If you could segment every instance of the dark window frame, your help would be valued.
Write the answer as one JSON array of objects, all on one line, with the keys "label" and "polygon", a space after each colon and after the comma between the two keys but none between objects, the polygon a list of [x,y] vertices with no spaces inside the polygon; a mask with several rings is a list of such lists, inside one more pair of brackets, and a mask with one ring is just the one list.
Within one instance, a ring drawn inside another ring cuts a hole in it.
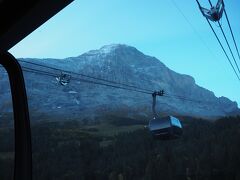
[{"label": "dark window frame", "polygon": [[25,85],[22,69],[20,65],[16,59],[10,53],[6,52],[0,52],[0,64],[4,67],[8,74],[11,90],[13,108],[14,116],[14,120],[15,142],[15,151],[14,180],[18,180],[22,179],[27,180],[32,180],[32,155],[31,136],[30,121],[29,116],[28,103]]}]

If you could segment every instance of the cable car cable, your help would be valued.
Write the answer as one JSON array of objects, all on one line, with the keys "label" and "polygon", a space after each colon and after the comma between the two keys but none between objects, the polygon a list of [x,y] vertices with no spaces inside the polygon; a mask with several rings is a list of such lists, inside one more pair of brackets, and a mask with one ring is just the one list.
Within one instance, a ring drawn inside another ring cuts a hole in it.
[{"label": "cable car cable", "polygon": [[[99,82],[96,82],[92,81],[79,78],[72,77],[74,78],[71,79],[76,80],[78,80],[83,82],[96,84],[101,85],[102,85],[115,88],[123,89],[133,91],[147,94],[151,94],[151,93],[143,91],[131,89],[118,86],[107,84]],[[49,73],[45,71],[37,70],[29,68],[27,68],[23,67],[23,70],[27,72],[35,73],[43,75],[46,75],[51,77],[55,77],[58,75],[51,73]]]},{"label": "cable car cable", "polygon": [[[147,94],[152,94],[153,90],[151,93],[143,91],[135,90],[127,88],[125,88],[117,86],[107,84],[103,83],[96,82],[83,79],[79,78],[74,78],[74,77],[71,79],[81,81],[83,82],[95,84],[102,85],[110,87],[123,89],[133,91],[142,93]],[[23,67],[23,71],[31,73],[35,73],[41,75],[49,76],[50,77],[54,77],[58,76],[57,74],[46,72],[47,71],[38,70],[31,68],[27,67]],[[167,94],[161,97],[172,98],[173,98],[186,101],[197,103],[205,102],[206,103],[205,101],[201,101],[197,100],[189,99],[183,96],[175,95],[171,94]]]},{"label": "cable car cable", "polygon": [[232,38],[234,42],[235,46],[238,56],[238,57],[240,61],[240,56],[236,41],[235,42],[235,38],[231,27],[230,21],[229,21],[227,13],[225,9],[224,8],[224,13],[227,20],[228,25],[231,33]]},{"label": "cable car cable", "polygon": [[[235,58],[235,56],[234,56],[231,48],[228,41],[224,31],[223,30],[221,23],[220,24],[218,20],[218,28],[219,26],[226,42],[228,47],[233,59],[235,64],[237,68],[239,73],[240,73],[240,70]],[[237,53],[238,51],[236,44],[235,39],[233,35],[232,29],[231,28],[230,23],[227,17],[227,15],[224,7],[224,10],[223,10],[225,14],[228,24],[229,28],[231,32],[231,34],[233,38],[235,45],[235,46],[237,50]],[[212,8],[213,6],[211,0],[208,0],[209,3]],[[222,3],[224,3],[223,0]],[[239,52],[238,55],[239,57]]]},{"label": "cable car cable", "polygon": [[[234,67],[229,57],[226,52],[226,51],[223,46],[215,31],[212,26],[208,19],[206,18],[207,21],[210,27],[216,38],[222,49],[224,53],[227,58],[227,59],[231,66],[233,70],[239,81],[240,81],[240,80],[239,76]],[[201,6],[198,0],[196,0],[196,1],[198,5],[200,9],[201,7]]]},{"label": "cable car cable", "polygon": [[176,99],[192,102],[197,103],[201,103],[214,104],[212,105],[216,104],[212,101],[205,101],[193,99],[190,99],[183,96],[178,96],[170,94],[172,95],[170,95],[166,94],[164,97],[174,98]]},{"label": "cable car cable", "polygon": [[[146,94],[154,94],[151,92],[152,93],[148,92],[142,91],[126,88],[121,87],[108,84],[96,82],[83,79],[79,78],[74,78],[74,77],[71,79],[75,80],[82,81],[82,82],[95,84],[102,85],[110,87],[122,89],[132,91],[138,92]],[[178,99],[179,100],[187,101],[195,103],[207,103],[209,104],[210,102],[198,100],[190,99],[186,97],[174,94],[167,94],[163,96],[162,97]],[[45,71],[33,69],[28,67],[23,67],[23,71],[31,73],[35,73],[41,75],[49,76],[50,77],[55,77],[59,75],[52,73],[50,73]],[[154,92],[156,92],[155,90]]]},{"label": "cable car cable", "polygon": [[231,54],[235,64],[237,68],[239,73],[240,73],[240,70],[235,58],[235,56],[234,56],[231,48],[225,34],[223,30],[222,26],[218,21],[218,24],[220,28],[226,42]]},{"label": "cable car cable", "polygon": [[[174,95],[170,94],[168,94],[161,97],[173,98],[177,99],[191,102],[196,103],[202,103],[200,102],[204,103],[204,101],[189,99],[183,96]],[[48,75],[46,76],[56,77],[56,74],[45,72],[33,69],[29,68],[27,68],[26,70],[24,66],[23,70],[26,71],[34,73],[38,73],[42,75]],[[115,88],[119,88],[119,86],[110,85],[108,84],[104,84],[97,82],[86,80],[78,78],[73,78],[75,77],[71,78],[74,80],[78,80],[83,82],[90,83],[94,84],[103,85]],[[121,86],[120,89],[124,89],[132,91],[134,91],[147,94],[152,94],[152,93],[141,91],[123,88]]]},{"label": "cable car cable", "polygon": [[[122,87],[108,84],[103,83],[99,82],[89,81],[91,80],[84,80],[86,79],[72,77],[73,80],[77,80],[82,82],[94,84],[107,86],[109,87],[121,89],[137,92],[152,95],[153,93],[151,92],[157,92],[155,91],[149,92],[143,91],[132,89]],[[59,75],[57,74],[48,72],[31,68],[22,66],[24,67],[21,68],[26,72],[33,73],[41,75],[49,76],[50,77],[55,77]],[[177,99],[191,102],[196,103],[206,103],[206,101],[202,101],[198,100],[189,99],[186,97],[173,94],[167,94],[162,96],[163,97],[169,98],[173,98]],[[207,103],[209,103],[208,101]]]},{"label": "cable car cable", "polygon": [[181,9],[174,0],[171,0],[172,3],[176,8],[182,16],[192,29],[193,31],[197,36],[202,43],[213,57],[216,58],[216,56],[210,48],[206,42],[202,37],[200,34],[191,22],[183,12]]},{"label": "cable car cable", "polygon": [[63,71],[68,73],[77,75],[93,79],[107,82],[108,83],[116,84],[125,86],[133,88],[135,88],[139,89],[143,91],[147,91],[152,92],[152,90],[147,89],[138,87],[133,85],[129,85],[127,84],[114,81],[107,80],[105,79],[92,76],[86,75],[87,74],[78,73],[70,71],[66,70],[68,71],[66,71],[62,69],[57,68],[44,65],[43,65],[36,63],[26,61],[22,60],[20,60],[18,61],[22,62],[30,64],[41,67],[43,67],[59,71]]},{"label": "cable car cable", "polygon": [[[80,78],[72,77],[73,80],[78,80],[82,82],[90,83],[95,84],[106,86],[114,88],[122,89],[136,92],[147,94],[152,94],[152,93],[144,91],[133,89],[123,87],[109,84],[104,83],[100,82],[90,81],[92,80],[87,80]],[[57,75],[57,74],[46,72],[47,71],[38,70],[30,68],[23,67],[23,70],[28,72],[42,74],[40,75],[45,75],[53,77],[56,77]]]},{"label": "cable car cable", "polygon": [[56,77],[57,75],[54,73],[44,71],[31,68],[22,66],[22,69],[26,72],[30,72],[43,75],[47,75],[52,77]]},{"label": "cable car cable", "polygon": [[[189,101],[189,102],[200,103],[205,101],[192,100],[192,99],[189,99],[184,97],[177,97],[177,96],[172,96],[172,95],[164,95],[163,97],[167,97],[167,98],[175,98],[175,99],[184,100],[184,101]],[[207,103],[205,102],[205,103]]]},{"label": "cable car cable", "polygon": [[211,2],[211,0],[208,0],[209,3],[212,8],[213,6]]},{"label": "cable car cable", "polygon": [[206,19],[209,25],[215,36],[223,51],[228,60],[228,61],[230,64],[233,70],[239,81],[240,81],[240,80],[239,76],[232,63],[229,57],[226,52],[226,51],[223,46],[216,33],[208,19]]}]

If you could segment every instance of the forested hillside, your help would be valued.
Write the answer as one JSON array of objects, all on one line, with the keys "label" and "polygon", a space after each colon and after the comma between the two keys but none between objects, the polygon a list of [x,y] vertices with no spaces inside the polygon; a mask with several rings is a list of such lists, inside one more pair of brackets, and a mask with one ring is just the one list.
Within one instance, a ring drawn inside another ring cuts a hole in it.
[{"label": "forested hillside", "polygon": [[[200,180],[240,180],[240,117],[235,118],[230,117],[211,122],[194,119],[183,120],[184,133],[182,138],[178,140],[166,141],[154,141],[141,121],[134,121],[132,124],[125,120],[121,123],[117,123],[113,120],[109,125],[98,125],[90,126],[84,125],[78,121],[49,123],[44,122],[33,125],[32,129],[33,143],[33,175],[35,180],[45,179],[46,180],[142,180]],[[11,179],[13,152],[13,143],[10,143],[13,137],[13,131],[3,127],[0,131],[0,138],[1,142],[0,151],[0,180]],[[115,128],[116,135],[113,133]],[[108,129],[111,133],[107,133]]]}]

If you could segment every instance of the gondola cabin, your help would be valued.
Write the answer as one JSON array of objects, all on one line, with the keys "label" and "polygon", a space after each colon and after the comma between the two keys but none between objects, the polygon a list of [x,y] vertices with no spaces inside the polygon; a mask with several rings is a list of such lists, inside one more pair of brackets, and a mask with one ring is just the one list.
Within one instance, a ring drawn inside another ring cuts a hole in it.
[{"label": "gondola cabin", "polygon": [[167,116],[167,117],[162,118],[156,117],[158,118],[153,118],[149,123],[149,129],[152,135],[155,139],[164,140],[176,139],[181,137],[182,133],[182,126],[180,121],[175,117],[171,116]]},{"label": "gondola cabin", "polygon": [[55,79],[63,86],[65,86],[69,84],[71,77],[71,75],[70,74],[62,73],[61,74],[61,75]]}]

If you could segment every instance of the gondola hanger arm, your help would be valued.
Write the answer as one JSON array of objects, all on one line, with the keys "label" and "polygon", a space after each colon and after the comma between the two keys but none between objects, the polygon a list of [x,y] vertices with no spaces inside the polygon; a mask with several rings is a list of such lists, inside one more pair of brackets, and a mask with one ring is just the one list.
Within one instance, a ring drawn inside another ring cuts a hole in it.
[{"label": "gondola hanger arm", "polygon": [[159,90],[161,91],[154,91],[152,94],[153,99],[152,108],[153,114],[153,118],[156,118],[157,117],[156,108],[155,110],[156,104],[156,96],[163,96],[164,94],[164,90]]}]

